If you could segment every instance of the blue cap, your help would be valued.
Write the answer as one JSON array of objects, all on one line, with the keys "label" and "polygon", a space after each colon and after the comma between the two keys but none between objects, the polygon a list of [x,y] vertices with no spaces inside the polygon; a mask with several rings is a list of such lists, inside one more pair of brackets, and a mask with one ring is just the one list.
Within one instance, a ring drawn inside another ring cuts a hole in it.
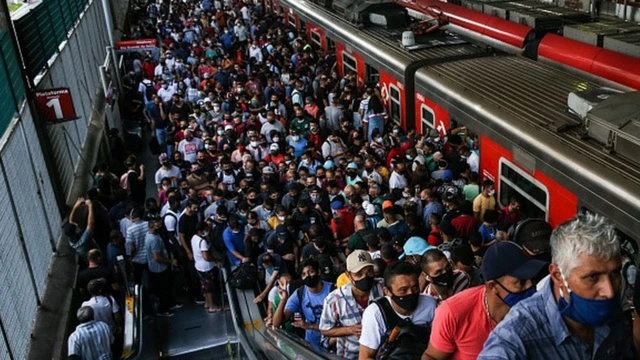
[{"label": "blue cap", "polygon": [[358,167],[356,163],[352,162],[351,162],[347,165],[347,169],[358,169]]},{"label": "blue cap", "polygon": [[447,169],[447,170],[444,171],[443,176],[443,181],[448,182],[453,180],[453,176],[451,171]]},{"label": "blue cap", "polygon": [[436,248],[430,245],[422,238],[415,236],[409,238],[406,242],[403,247],[404,252],[400,258],[404,258],[406,256],[417,255],[421,256],[427,251],[431,249],[435,249]]},{"label": "blue cap", "polygon": [[533,279],[544,267],[547,263],[541,260],[528,257],[520,246],[510,241],[503,241],[490,246],[485,253],[483,259],[481,269],[482,274],[485,281],[494,280],[503,276],[509,275],[521,280]]},{"label": "blue cap", "polygon": [[328,160],[324,162],[323,168],[327,170],[332,169],[333,169],[335,165],[333,161],[332,160]]},{"label": "blue cap", "polygon": [[338,200],[333,200],[330,205],[332,210],[339,210],[343,208],[344,206],[343,202]]}]

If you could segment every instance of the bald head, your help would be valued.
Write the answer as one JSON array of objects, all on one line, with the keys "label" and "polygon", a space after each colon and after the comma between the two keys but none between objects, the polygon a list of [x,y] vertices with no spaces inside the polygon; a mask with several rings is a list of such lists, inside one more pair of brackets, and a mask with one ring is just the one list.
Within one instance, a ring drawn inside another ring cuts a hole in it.
[{"label": "bald head", "polygon": [[356,215],[354,219],[354,229],[357,231],[366,228],[365,217],[362,215]]}]

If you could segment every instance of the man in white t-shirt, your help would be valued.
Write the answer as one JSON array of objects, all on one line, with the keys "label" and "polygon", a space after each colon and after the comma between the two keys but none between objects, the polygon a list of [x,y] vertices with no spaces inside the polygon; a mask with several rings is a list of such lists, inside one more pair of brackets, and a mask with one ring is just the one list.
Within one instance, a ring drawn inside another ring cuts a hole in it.
[{"label": "man in white t-shirt", "polygon": [[112,334],[115,334],[122,325],[119,313],[119,307],[114,298],[110,295],[104,294],[104,289],[107,283],[106,279],[102,278],[98,278],[90,281],[87,286],[87,290],[91,296],[89,300],[82,303],[81,307],[88,306],[94,309],[94,320],[98,321],[102,321],[108,324]]},{"label": "man in white t-shirt", "polygon": [[199,222],[196,228],[196,233],[191,239],[191,247],[194,263],[199,276],[202,293],[205,299],[205,308],[209,313],[222,311],[220,301],[220,290],[218,287],[218,269],[213,257],[212,250],[208,241],[209,226],[207,222]]},{"label": "man in white t-shirt", "polygon": [[418,276],[414,266],[406,262],[396,262],[385,271],[385,285],[384,292],[386,296],[375,301],[375,305],[368,306],[362,316],[362,332],[359,339],[360,346],[359,353],[359,360],[374,359],[380,348],[387,345],[386,341],[394,326],[398,326],[401,330],[399,335],[395,338],[393,349],[389,349],[387,356],[395,354],[408,358],[420,358],[428,344],[430,328],[435,314],[436,302],[434,298],[420,294]]},{"label": "man in white t-shirt", "polygon": [[197,160],[197,154],[198,150],[204,149],[204,144],[200,138],[194,138],[193,132],[188,129],[184,131],[185,138],[179,143],[178,148],[178,152],[182,153],[184,161],[188,161],[191,163],[195,163]]},{"label": "man in white t-shirt", "polygon": [[165,152],[159,155],[159,161],[161,166],[155,174],[155,182],[158,188],[158,190],[162,190],[161,185],[163,179],[168,177],[171,182],[171,187],[176,188],[178,187],[178,181],[182,178],[182,174],[179,168],[171,163],[171,161]]}]

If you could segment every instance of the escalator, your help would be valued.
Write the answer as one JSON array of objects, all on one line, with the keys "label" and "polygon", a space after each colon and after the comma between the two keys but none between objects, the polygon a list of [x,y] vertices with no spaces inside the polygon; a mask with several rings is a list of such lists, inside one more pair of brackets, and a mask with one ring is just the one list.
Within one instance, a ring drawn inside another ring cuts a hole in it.
[{"label": "escalator", "polygon": [[[171,317],[162,318],[156,317],[145,317],[141,306],[144,292],[137,286],[131,288],[126,303],[123,360],[161,359],[198,360],[202,359],[229,360],[243,359],[252,360],[279,360],[286,359],[333,360],[338,358],[328,353],[322,353],[315,351],[301,339],[283,331],[267,328],[264,323],[264,310],[262,305],[254,304],[255,291],[231,288],[225,280],[226,293],[230,310],[207,315],[200,306],[186,304]],[[226,280],[227,271],[223,271],[223,276]]]}]

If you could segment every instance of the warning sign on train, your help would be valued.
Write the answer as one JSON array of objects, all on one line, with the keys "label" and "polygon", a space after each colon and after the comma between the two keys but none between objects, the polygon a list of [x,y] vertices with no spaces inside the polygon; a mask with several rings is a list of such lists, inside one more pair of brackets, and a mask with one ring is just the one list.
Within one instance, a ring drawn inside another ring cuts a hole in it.
[{"label": "warning sign on train", "polygon": [[78,118],[74,107],[73,102],[69,88],[57,88],[55,89],[50,89],[35,92],[35,102],[38,112],[43,120],[48,123],[57,123],[74,120]]}]

